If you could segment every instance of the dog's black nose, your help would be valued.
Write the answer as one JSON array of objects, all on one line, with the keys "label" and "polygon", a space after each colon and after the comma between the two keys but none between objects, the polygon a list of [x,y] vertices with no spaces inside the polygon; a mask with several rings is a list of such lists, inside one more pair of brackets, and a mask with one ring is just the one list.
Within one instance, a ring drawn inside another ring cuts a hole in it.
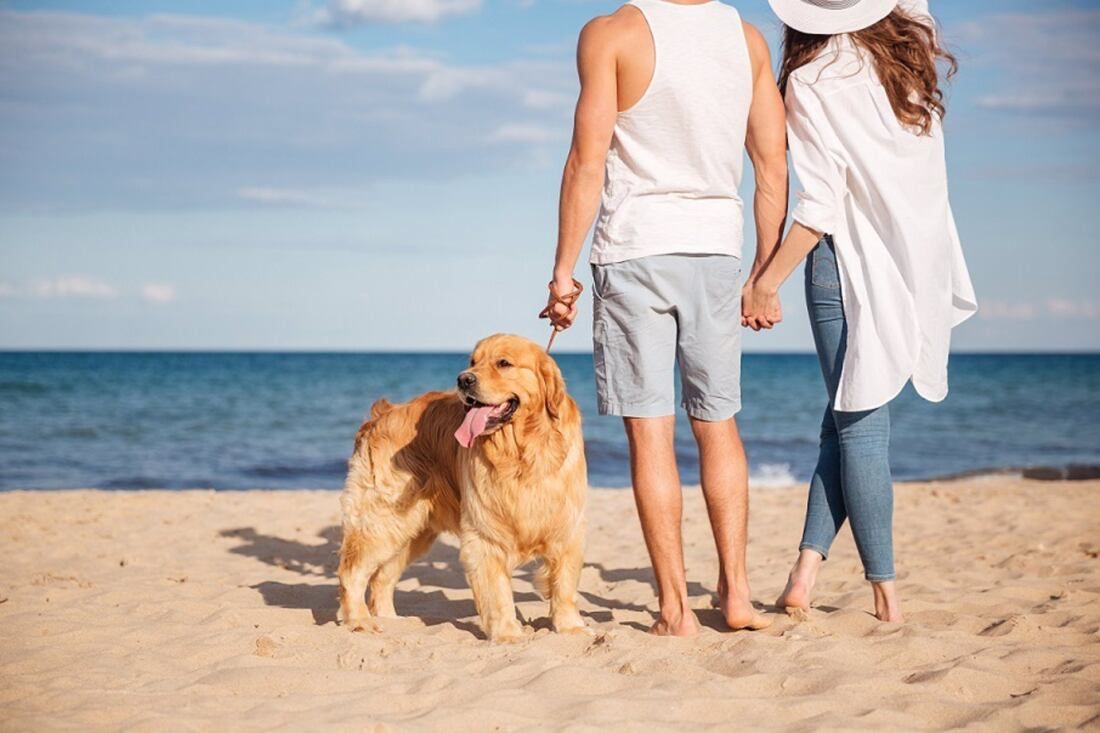
[{"label": "dog's black nose", "polygon": [[477,377],[473,373],[467,372],[463,372],[458,375],[457,382],[459,389],[470,390],[477,382]]}]

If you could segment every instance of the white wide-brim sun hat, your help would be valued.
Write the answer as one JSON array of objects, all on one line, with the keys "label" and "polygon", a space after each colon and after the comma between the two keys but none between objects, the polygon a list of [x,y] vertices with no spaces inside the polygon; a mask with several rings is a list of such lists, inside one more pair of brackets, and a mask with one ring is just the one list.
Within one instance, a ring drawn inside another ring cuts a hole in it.
[{"label": "white wide-brim sun hat", "polygon": [[832,35],[855,32],[871,26],[888,16],[898,6],[898,0],[768,0],[775,13],[784,24],[803,33],[819,35]]}]

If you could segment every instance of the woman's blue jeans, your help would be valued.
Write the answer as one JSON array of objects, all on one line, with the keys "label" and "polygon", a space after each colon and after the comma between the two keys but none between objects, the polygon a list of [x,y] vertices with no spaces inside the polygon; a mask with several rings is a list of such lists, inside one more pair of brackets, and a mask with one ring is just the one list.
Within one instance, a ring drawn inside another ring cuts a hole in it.
[{"label": "woman's blue jeans", "polygon": [[893,580],[895,576],[893,552],[893,489],[889,463],[890,418],[887,405],[866,412],[839,412],[832,409],[846,351],[847,329],[841,293],[839,272],[832,239],[827,235],[808,257],[805,271],[806,299],[816,347],[829,398],[821,427],[819,458],[810,486],[806,519],[800,549],[812,549],[826,558],[837,533],[847,518],[851,526],[867,579],[874,582]]}]

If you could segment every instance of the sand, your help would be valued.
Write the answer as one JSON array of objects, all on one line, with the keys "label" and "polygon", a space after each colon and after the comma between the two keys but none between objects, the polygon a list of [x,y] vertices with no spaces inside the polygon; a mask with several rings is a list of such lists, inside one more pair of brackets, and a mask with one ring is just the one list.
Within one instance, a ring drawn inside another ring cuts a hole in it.
[{"label": "sand", "polygon": [[[387,622],[380,635],[354,634],[336,625],[335,553],[339,539],[336,492],[17,492],[0,495],[0,728],[7,730],[509,730],[902,729],[906,730],[1100,728],[1100,482],[1048,483],[989,477],[949,483],[898,486],[898,575],[909,623],[884,625],[871,616],[871,596],[846,529],[822,574],[814,610],[802,621],[779,615],[768,631],[725,633],[711,603],[716,564],[699,491],[687,490],[685,533],[691,593],[705,630],[693,640],[658,639],[644,633],[656,604],[630,492],[591,492],[589,545],[580,594],[593,636],[557,636],[546,629],[545,606],[534,594],[527,568],[514,581],[521,614],[535,629],[521,645],[494,646],[480,638],[453,542],[439,544],[399,584],[397,608],[408,617]],[[756,598],[770,604],[782,586],[799,535],[804,488],[754,490],[750,563]]]}]

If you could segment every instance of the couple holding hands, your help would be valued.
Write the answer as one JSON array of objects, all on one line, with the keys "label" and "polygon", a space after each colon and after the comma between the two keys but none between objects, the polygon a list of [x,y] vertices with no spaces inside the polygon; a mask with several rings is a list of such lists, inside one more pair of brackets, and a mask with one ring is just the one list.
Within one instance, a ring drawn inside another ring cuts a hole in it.
[{"label": "couple holding hands", "polygon": [[[955,59],[942,47],[926,0],[768,0],[786,29],[777,81],[764,37],[731,6],[717,0],[632,0],[613,14],[590,21],[579,36],[578,65],[581,84],[573,140],[563,177],[550,315],[557,331],[572,326],[578,311],[555,298],[572,290],[574,268],[593,221],[594,357],[600,414],[622,416],[628,435],[635,500],[658,585],[660,611],[653,633],[690,636],[699,628],[688,601],[681,536],[682,498],[673,442],[675,420],[674,365],[679,363],[683,404],[698,444],[702,486],[719,557],[718,595],[730,628],[762,628],[770,622],[754,609],[747,575],[748,465],[734,416],[740,409],[741,330],[771,329],[783,319],[778,289],[804,260],[807,309],[828,397],[798,555],[777,606],[808,609],[816,576],[840,527],[849,519],[880,621],[903,621],[895,580],[888,404],[908,382],[928,401],[945,399],[950,331],[977,310],[949,200],[942,123],[945,111],[941,82],[955,70]],[[756,256],[741,290],[743,203],[739,194],[745,149],[755,172]],[[788,202],[787,147],[802,188],[785,237]]]}]

